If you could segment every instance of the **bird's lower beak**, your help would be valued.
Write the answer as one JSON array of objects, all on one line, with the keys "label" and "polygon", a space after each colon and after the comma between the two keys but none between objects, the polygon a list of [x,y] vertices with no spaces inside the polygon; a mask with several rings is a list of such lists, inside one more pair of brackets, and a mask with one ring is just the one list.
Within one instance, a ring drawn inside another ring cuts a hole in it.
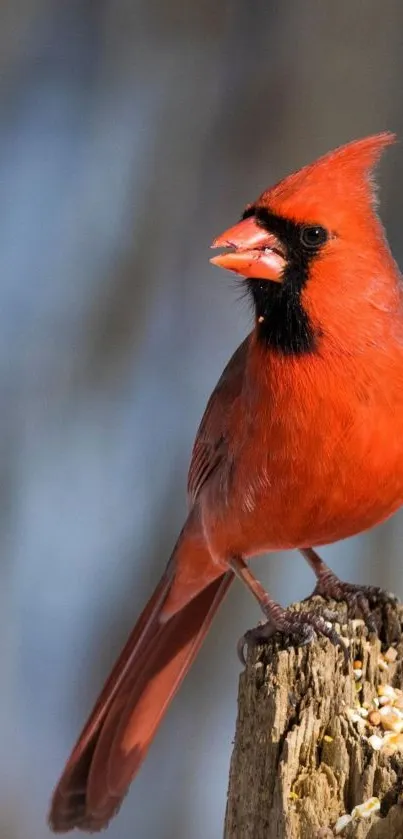
[{"label": "bird's lower beak", "polygon": [[241,221],[213,241],[212,248],[228,247],[232,250],[214,257],[209,261],[214,265],[231,270],[247,278],[266,279],[281,283],[286,260],[284,250],[277,237],[260,227],[254,218],[250,217]]}]

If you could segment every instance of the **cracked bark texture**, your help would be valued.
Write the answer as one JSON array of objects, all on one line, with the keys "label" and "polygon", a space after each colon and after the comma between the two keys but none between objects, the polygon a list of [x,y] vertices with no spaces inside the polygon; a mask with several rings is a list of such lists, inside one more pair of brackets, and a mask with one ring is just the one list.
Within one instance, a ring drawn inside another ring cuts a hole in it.
[{"label": "cracked bark texture", "polygon": [[[278,639],[249,652],[247,666],[240,678],[236,733],[231,763],[224,837],[228,839],[331,839],[334,835],[332,828],[339,816],[373,796],[380,797],[381,811],[370,818],[352,823],[341,833],[342,839],[403,839],[403,754],[388,756],[374,751],[348,716],[347,710],[357,704],[357,690],[353,672],[353,660],[360,659],[363,663],[362,690],[359,695],[362,704],[377,695],[378,684],[387,682],[403,689],[402,607],[388,607],[376,613],[380,636],[369,638],[366,627],[350,622],[342,630],[343,635],[350,637],[350,663],[345,666],[342,652],[322,638],[306,648],[286,648]],[[392,642],[397,644],[398,658],[386,673],[378,667],[379,651]],[[294,604],[293,609],[318,609],[324,603],[318,597],[306,604]],[[340,622],[345,624],[343,603],[329,605],[340,613]]]}]

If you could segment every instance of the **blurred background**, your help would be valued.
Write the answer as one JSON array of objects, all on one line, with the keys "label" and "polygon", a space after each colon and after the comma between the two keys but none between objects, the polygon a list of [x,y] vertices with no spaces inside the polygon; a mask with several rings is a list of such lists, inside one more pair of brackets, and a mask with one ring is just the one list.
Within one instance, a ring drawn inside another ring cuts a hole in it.
[{"label": "blurred background", "polygon": [[[204,405],[227,359],[250,328],[250,312],[237,298],[236,282],[208,264],[210,240],[238,218],[246,202],[272,182],[338,144],[388,127],[403,136],[403,5],[399,0],[331,3],[307,2],[136,0],[71,0],[67,3],[19,0],[0,6],[0,271],[1,503],[0,638],[2,673],[0,700],[0,834],[3,839],[50,839],[46,818],[50,794],[78,732],[132,624],[162,571],[185,515],[185,479],[192,442]],[[105,835],[113,839],[211,839],[221,836],[240,666],[234,649],[239,635],[260,617],[251,597],[237,585],[233,588],[120,813]],[[374,532],[323,551],[333,567],[344,578],[387,586],[403,596],[401,553],[402,515]],[[403,152],[399,146],[388,152],[381,166],[381,211],[396,258],[402,262]],[[307,595],[314,584],[309,569],[297,554],[282,554],[254,566],[282,603]]]}]

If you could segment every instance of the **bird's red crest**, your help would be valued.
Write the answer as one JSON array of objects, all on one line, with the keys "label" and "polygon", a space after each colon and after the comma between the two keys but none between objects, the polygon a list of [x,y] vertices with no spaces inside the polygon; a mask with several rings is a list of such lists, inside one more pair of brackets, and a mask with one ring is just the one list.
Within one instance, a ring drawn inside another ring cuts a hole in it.
[{"label": "bird's red crest", "polygon": [[262,194],[258,203],[269,207],[273,212],[305,221],[320,219],[322,223],[327,222],[323,217],[324,207],[328,208],[330,226],[337,223],[339,212],[345,214],[349,196],[354,200],[354,212],[360,208],[364,211],[372,210],[374,199],[374,185],[372,179],[372,171],[385,148],[395,142],[395,134],[388,132],[384,132],[379,134],[351,142],[328,153],[309,165],[290,175]]}]

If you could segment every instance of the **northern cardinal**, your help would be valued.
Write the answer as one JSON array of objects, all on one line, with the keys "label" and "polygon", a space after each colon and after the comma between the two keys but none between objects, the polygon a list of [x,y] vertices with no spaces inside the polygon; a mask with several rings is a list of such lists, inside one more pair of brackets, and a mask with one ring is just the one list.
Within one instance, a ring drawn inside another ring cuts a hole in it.
[{"label": "northern cardinal", "polygon": [[321,617],[283,610],[255,578],[245,561],[253,554],[296,547],[308,559],[318,579],[315,592],[360,607],[369,624],[372,602],[388,598],[380,589],[342,584],[312,548],[356,534],[384,520],[403,504],[403,315],[401,278],[375,210],[372,170],[383,149],[395,140],[388,132],[343,145],[267,190],[246,210],[241,221],[216,239],[213,246],[230,248],[211,262],[241,274],[254,303],[255,327],[233,355],[209,401],[196,438],[189,473],[190,512],[159,585],[141,615],[102,692],[64,770],[53,797],[49,822],[54,831],[102,829],[116,812],[146,754],[160,722],[199,649],[214,616],[236,574],[258,599],[267,620],[258,637],[281,631],[304,644],[318,632],[339,640]]}]

